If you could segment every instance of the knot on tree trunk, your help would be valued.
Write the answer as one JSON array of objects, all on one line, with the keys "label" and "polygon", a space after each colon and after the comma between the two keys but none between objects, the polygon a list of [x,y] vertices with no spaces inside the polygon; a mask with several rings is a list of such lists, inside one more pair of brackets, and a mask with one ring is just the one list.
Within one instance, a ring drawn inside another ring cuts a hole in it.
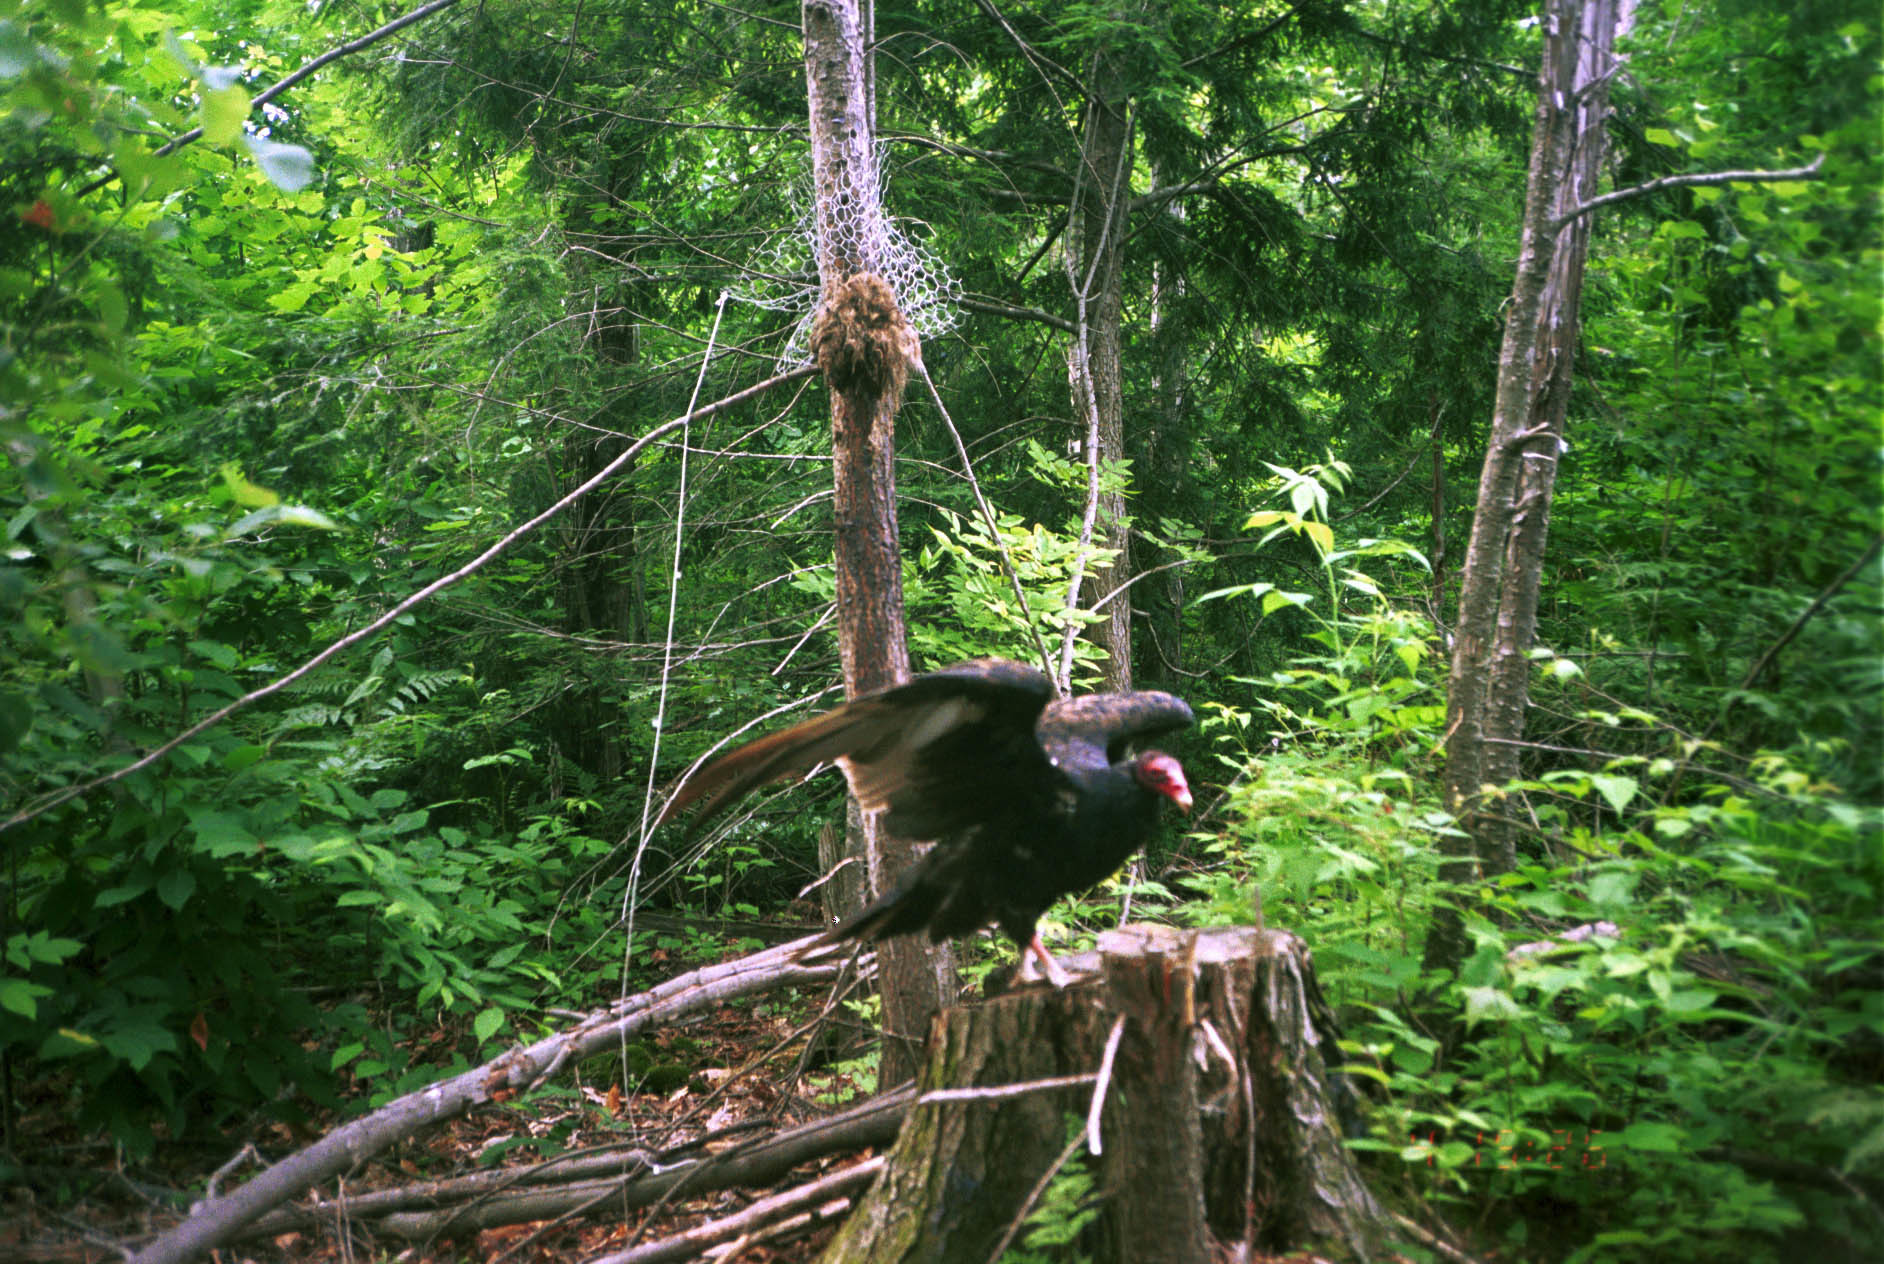
[{"label": "knot on tree trunk", "polygon": [[855,274],[841,283],[813,324],[810,337],[812,353],[831,387],[846,395],[900,396],[906,382],[909,367],[919,353],[917,337],[900,309],[890,285],[881,277],[868,272]]}]

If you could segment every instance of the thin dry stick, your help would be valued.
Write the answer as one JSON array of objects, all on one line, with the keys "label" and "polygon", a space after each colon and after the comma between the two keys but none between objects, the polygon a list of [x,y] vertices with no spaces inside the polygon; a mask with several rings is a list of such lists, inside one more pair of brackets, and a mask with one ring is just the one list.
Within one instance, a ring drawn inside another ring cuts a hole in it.
[{"label": "thin dry stick", "polygon": [[225,719],[301,679],[348,648],[376,634],[415,606],[475,573],[636,459],[651,443],[685,424],[725,411],[779,385],[811,376],[819,371],[815,365],[801,365],[652,429],[589,479],[537,515],[511,531],[467,564],[423,587],[378,618],[338,640],[290,672],[228,704],[126,766],[45,797],[39,804],[21,810],[0,824],[0,833],[28,822],[65,803],[142,771]]},{"label": "thin dry stick", "polygon": [[1105,1096],[1126,1019],[1122,1013],[1115,1021],[1108,1037],[1097,1076],[1094,1094],[1089,1108],[1085,1136],[1091,1152],[1096,1155],[1102,1152],[1102,1141],[1100,1131],[1100,1120]]},{"label": "thin dry stick", "polygon": [[1077,1134],[1048,1166],[1030,1190],[987,1259],[987,1264],[999,1264],[1008,1247],[1052,1180],[1077,1151],[1085,1139]]},{"label": "thin dry stick", "polygon": [[1063,696],[1065,692],[1054,677],[1051,653],[1031,615],[1027,598],[1008,547],[1000,532],[999,524],[991,507],[983,494],[967,449],[926,367],[919,361],[917,367],[952,438],[962,463],[965,476],[999,554],[1017,602],[1017,617],[1033,638],[1042,668],[1053,682],[1057,691]]},{"label": "thin dry stick", "polygon": [[1780,652],[1795,638],[1808,622],[1860,572],[1876,558],[1884,544],[1884,533],[1874,537],[1865,552],[1815,597],[1774,644],[1768,648],[1749,670],[1740,687],[1743,691],[1749,689],[1756,683]]},{"label": "thin dry stick", "polygon": [[759,1200],[737,1214],[706,1223],[675,1236],[595,1259],[591,1264],[656,1264],[695,1258],[709,1245],[737,1237],[764,1223],[798,1211],[807,1206],[818,1206],[850,1192],[874,1179],[885,1165],[885,1157],[880,1155],[788,1191]]},{"label": "thin dry stick", "polygon": [[[619,995],[626,998],[634,941],[634,920],[643,859],[654,831],[651,816],[673,664],[674,634],[681,581],[685,515],[687,501],[691,426],[683,421],[674,521],[674,543],[669,586],[669,599],[652,743],[648,763],[648,777],[642,805],[639,841],[635,851],[623,897],[622,920],[627,930],[623,937],[622,970]],[[729,292],[721,291],[714,318],[689,403],[688,416],[692,415],[712,357]],[[626,1045],[621,1051],[625,1062]]]},{"label": "thin dry stick", "polygon": [[939,1102],[1010,1098],[1034,1093],[1095,1083],[1100,1078],[1096,1072],[1075,1075],[1043,1078],[1000,1085],[931,1090],[918,1099],[918,1105]]},{"label": "thin dry stick", "polygon": [[[1087,314],[1092,285],[1110,237],[1118,231],[1122,198],[1111,196],[1097,241],[1092,244],[1092,260],[1083,281],[1075,278],[1075,261],[1071,247],[1067,253],[1066,272],[1075,297],[1077,327],[1072,367],[1076,384],[1084,398],[1087,416],[1085,453],[1088,470],[1087,495],[1073,571],[1065,603],[1067,609],[1075,609],[1097,520],[1100,495],[1100,427],[1095,382],[1090,365],[1090,330]],[[1063,632],[1057,680],[1070,689],[1072,661],[1079,623],[1069,618]],[[1123,146],[1110,188],[1115,195],[1123,185],[1124,165],[1133,147],[1129,142]],[[1079,213],[1079,185],[1085,174],[1083,161],[1077,169],[1075,190],[1068,216]],[[1089,107],[1095,114],[1100,107],[1096,100]],[[1127,134],[1132,132],[1128,119]]]},{"label": "thin dry stick", "polygon": [[1101,1114],[1113,1064],[1126,1017],[1122,1014],[1116,1020],[1110,1032],[1099,1070],[1092,1079],[1096,1081],[1085,1131],[1074,1136],[1060,1153],[1048,1166],[1023,1200],[988,1259],[988,1264],[998,1264],[1022,1225],[1053,1179],[1085,1142],[1093,1155],[1101,1152],[1097,1118]]}]

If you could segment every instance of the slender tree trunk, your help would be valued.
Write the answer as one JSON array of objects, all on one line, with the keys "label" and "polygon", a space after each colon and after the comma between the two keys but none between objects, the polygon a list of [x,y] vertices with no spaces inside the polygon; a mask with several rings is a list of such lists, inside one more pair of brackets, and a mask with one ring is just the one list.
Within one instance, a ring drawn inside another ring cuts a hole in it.
[{"label": "slender tree trunk", "polygon": [[[1156,422],[1144,433],[1141,445],[1146,492],[1154,488],[1165,504],[1174,503],[1183,488],[1189,455],[1187,373],[1184,343],[1169,329],[1171,307],[1185,295],[1185,279],[1180,271],[1154,266],[1150,327],[1159,370],[1153,386],[1157,404]],[[1138,593],[1151,653],[1143,660],[1148,672],[1135,673],[1140,682],[1178,691],[1182,690],[1184,567],[1169,564],[1152,586],[1139,585]],[[1147,571],[1179,560],[1175,551],[1159,546],[1146,548],[1142,537],[1133,563]],[[1183,219],[1181,208],[1172,207],[1165,213]],[[1160,183],[1154,168],[1152,184]]]},{"label": "slender tree trunk", "polygon": [[1447,604],[1447,575],[1451,563],[1445,525],[1446,470],[1443,420],[1445,408],[1439,392],[1435,391],[1431,407],[1430,440],[1431,448],[1430,503],[1430,559],[1432,570],[1432,589],[1429,609],[1436,627],[1443,626]]},{"label": "slender tree trunk", "polygon": [[[1450,856],[1441,873],[1456,883],[1508,871],[1515,865],[1516,818],[1498,789],[1519,774],[1516,742],[1522,735],[1549,513],[1565,424],[1579,324],[1578,304],[1587,251],[1589,215],[1561,222],[1570,209],[1594,196],[1605,150],[1604,128],[1622,0],[1546,0],[1544,53],[1516,277],[1507,313],[1490,438],[1462,571],[1448,701],[1446,794],[1466,836],[1446,843]],[[1428,965],[1456,966],[1466,950],[1459,913],[1444,910],[1427,943]]]},{"label": "slender tree trunk", "polygon": [[[602,488],[569,511],[555,536],[561,547],[557,578],[565,628],[574,634],[598,634],[639,644],[647,640],[646,603],[633,500],[625,483]],[[576,690],[555,703],[554,712],[559,744],[577,766],[608,781],[620,777],[630,762],[621,725],[613,723],[612,702]],[[627,445],[623,439],[578,432],[564,442],[560,476],[547,492],[553,498],[593,476]]]},{"label": "slender tree trunk", "polygon": [[[832,389],[836,588],[840,652],[848,696],[854,697],[901,682],[908,674],[894,473],[894,421],[909,364],[918,354],[914,335],[880,276],[886,219],[881,209],[863,37],[864,22],[856,0],[807,0],[802,9],[817,222],[822,311],[812,333],[813,349]],[[955,991],[951,952],[903,937],[877,949],[885,1042],[879,1082],[888,1084],[912,1077],[931,1021]],[[864,858],[870,892],[880,892],[917,857],[912,843],[881,831],[873,817],[860,817],[850,854]]]},{"label": "slender tree trunk", "polygon": [[[1088,519],[1095,542],[1115,554],[1110,564],[1092,569],[1087,580],[1088,605],[1104,599],[1132,575],[1126,500],[1121,490],[1100,487],[1099,463],[1124,457],[1122,373],[1123,240],[1129,203],[1133,145],[1131,112],[1124,84],[1124,60],[1127,50],[1103,52],[1095,59],[1073,204],[1070,211],[1067,264],[1077,310],[1075,341],[1069,351],[1069,375],[1076,418],[1082,423],[1084,456],[1090,474]],[[1107,652],[1103,689],[1131,691],[1131,595],[1128,589],[1112,597],[1099,611],[1101,618],[1086,634]]]}]

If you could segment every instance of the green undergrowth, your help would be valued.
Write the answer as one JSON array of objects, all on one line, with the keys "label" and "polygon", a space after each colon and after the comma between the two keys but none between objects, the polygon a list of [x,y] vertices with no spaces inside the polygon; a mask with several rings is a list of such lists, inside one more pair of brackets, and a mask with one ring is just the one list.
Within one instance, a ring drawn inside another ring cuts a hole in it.
[{"label": "green undergrowth", "polygon": [[[1439,657],[1423,622],[1384,601],[1329,621],[1309,599],[1282,601],[1265,592],[1234,595],[1317,618],[1323,651],[1249,687],[1260,705],[1214,708],[1206,722],[1228,767],[1227,827],[1203,843],[1188,912],[1201,921],[1263,921],[1302,936],[1345,1026],[1348,1073],[1370,1101],[1365,1134],[1352,1139],[1378,1187],[1403,1204],[1479,1230],[1511,1257],[1576,1260],[1778,1259],[1811,1243],[1835,1251],[1878,1238],[1875,1196],[1884,1178],[1884,816],[1828,779],[1843,753],[1810,745],[1741,759],[1640,709],[1597,706],[1574,666],[1540,652],[1532,705],[1542,713],[1575,716],[1583,751],[1505,789],[1531,823],[1516,871],[1462,890],[1438,882],[1437,843],[1454,826],[1438,797],[1443,721]],[[1463,914],[1473,949],[1457,973],[1429,971],[1421,960],[1430,916],[1443,903]],[[1343,554],[1328,548],[1328,572],[1352,592],[1378,586],[1343,571]]]}]

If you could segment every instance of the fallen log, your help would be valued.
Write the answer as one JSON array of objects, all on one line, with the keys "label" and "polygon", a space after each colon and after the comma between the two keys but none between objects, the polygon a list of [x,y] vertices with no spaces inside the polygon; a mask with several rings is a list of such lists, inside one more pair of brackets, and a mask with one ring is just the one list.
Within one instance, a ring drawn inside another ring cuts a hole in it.
[{"label": "fallen log", "polygon": [[949,1264],[996,1259],[1074,1148],[1066,1144],[1070,1123],[1086,1118],[1087,1165],[1097,1181],[1099,1215],[1080,1232],[1079,1251],[1100,1262],[1204,1264],[1228,1251],[1315,1249],[1367,1260],[1388,1241],[1391,1221],[1362,1183],[1340,1135],[1335,1101],[1343,1092],[1333,1025],[1302,942],[1285,932],[1232,928],[1194,932],[1137,925],[1100,937],[1097,973],[1063,990],[1031,987],[939,1016],[917,1100],[880,1177],[821,1257],[823,1264]]}]

